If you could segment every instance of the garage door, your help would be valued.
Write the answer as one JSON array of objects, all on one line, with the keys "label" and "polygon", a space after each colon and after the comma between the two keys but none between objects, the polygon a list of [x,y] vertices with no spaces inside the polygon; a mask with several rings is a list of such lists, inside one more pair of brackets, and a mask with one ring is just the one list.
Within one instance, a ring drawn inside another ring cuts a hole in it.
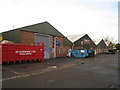
[{"label": "garage door", "polygon": [[46,59],[50,58],[50,54],[49,50],[50,44],[50,40],[48,35],[35,34],[35,42],[44,42],[45,46],[44,51],[45,49],[44,54],[45,55],[44,58]]}]

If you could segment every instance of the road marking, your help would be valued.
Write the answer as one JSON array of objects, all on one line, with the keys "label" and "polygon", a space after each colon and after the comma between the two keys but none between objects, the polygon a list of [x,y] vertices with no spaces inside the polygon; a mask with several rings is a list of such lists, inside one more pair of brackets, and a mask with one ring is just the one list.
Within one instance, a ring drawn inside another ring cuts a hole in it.
[{"label": "road marking", "polygon": [[[4,69],[8,70],[17,74],[22,74],[20,75],[14,76],[2,79],[0,81],[4,81],[8,80],[17,79],[18,78],[31,76],[43,73],[52,71],[59,70],[67,68],[74,66],[77,61],[78,63],[78,60],[75,60],[75,61],[59,66],[61,67],[55,68],[50,68],[44,69],[37,71],[36,70],[34,74],[34,72],[23,73],[19,73],[12,70],[8,69],[4,67]],[[89,61],[88,59],[87,61]],[[80,60],[79,62],[81,62]],[[36,74],[36,72],[37,72],[37,73]]]},{"label": "road marking", "polygon": [[30,75],[22,75],[20,76],[16,76],[3,79],[0,80],[0,81],[11,80],[9,79],[14,79],[22,77],[26,77]]},{"label": "road marking", "polygon": [[35,73],[33,73],[27,74],[15,76],[7,78],[1,79],[0,81],[4,81],[13,79],[17,79],[18,78],[31,76],[43,73],[47,72],[52,71],[52,69],[50,70],[47,69],[41,72]]},{"label": "road marking", "polygon": [[23,74],[18,72],[17,72],[13,70],[7,68],[3,66],[2,65],[2,69],[9,71],[15,74]]},{"label": "road marking", "polygon": [[58,79],[53,79],[51,80],[46,81],[49,83],[52,83],[56,81]]},{"label": "road marking", "polygon": [[[31,76],[43,73],[56,70],[67,68],[69,66],[70,68],[71,64],[70,67],[67,63],[67,65],[62,65],[62,66],[58,68],[54,68],[44,69],[36,73],[32,73],[30,72],[27,74],[20,75],[7,78],[1,79],[0,81],[4,81],[13,79],[17,79],[18,78]],[[36,72],[36,71],[35,70],[35,72]]]}]

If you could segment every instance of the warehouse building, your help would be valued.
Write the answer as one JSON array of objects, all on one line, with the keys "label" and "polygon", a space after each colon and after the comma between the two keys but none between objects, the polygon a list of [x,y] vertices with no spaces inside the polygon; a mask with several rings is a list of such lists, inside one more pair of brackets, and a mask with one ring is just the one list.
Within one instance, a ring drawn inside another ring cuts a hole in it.
[{"label": "warehouse building", "polygon": [[56,29],[49,23],[47,21],[45,22],[44,22],[36,24],[23,27],[8,31],[2,33],[3,40],[6,40],[11,41],[16,43],[27,44],[31,44],[37,42],[44,42],[45,44],[45,51],[44,55],[45,54],[44,58],[47,59],[49,58],[64,57],[66,56],[69,50],[70,48],[71,50],[72,43],[71,41],[66,38],[68,37],[66,37]]},{"label": "warehouse building", "polygon": [[97,50],[97,54],[100,54],[109,49],[106,43],[103,39],[101,40],[102,39],[98,39],[94,40],[94,41],[97,47],[96,52]]},{"label": "warehouse building", "polygon": [[111,41],[108,45],[108,42],[107,45],[109,50],[113,50],[117,48],[115,46]]},{"label": "warehouse building", "polygon": [[81,34],[79,35],[71,35],[67,36],[69,40],[73,43],[73,50],[80,49],[89,49],[95,51],[96,50],[96,46],[94,42],[92,40],[88,35],[89,34]]}]

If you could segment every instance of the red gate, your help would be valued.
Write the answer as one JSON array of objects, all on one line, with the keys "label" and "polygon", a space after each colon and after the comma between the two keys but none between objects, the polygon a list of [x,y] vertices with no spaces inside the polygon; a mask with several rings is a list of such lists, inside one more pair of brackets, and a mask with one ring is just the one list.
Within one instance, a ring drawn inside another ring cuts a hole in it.
[{"label": "red gate", "polygon": [[44,61],[44,43],[42,42],[38,42],[40,43],[35,43],[31,45],[17,44],[0,44],[0,56],[1,54],[0,59],[0,63],[1,65],[4,61],[5,62],[9,63],[11,61],[15,63],[17,62],[15,61],[20,61],[18,62],[24,61],[28,61],[26,60],[32,61],[33,60],[34,61],[39,60],[40,62],[40,60]]}]

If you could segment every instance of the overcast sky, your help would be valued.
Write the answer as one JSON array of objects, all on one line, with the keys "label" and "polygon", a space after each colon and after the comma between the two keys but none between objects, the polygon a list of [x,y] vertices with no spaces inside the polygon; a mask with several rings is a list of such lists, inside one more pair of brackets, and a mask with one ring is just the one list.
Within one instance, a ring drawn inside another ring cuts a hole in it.
[{"label": "overcast sky", "polygon": [[58,30],[65,35],[78,34],[88,34],[92,39],[103,38],[107,35],[109,35],[109,37],[113,37],[116,40],[118,40],[118,0],[0,0],[0,32],[2,32],[10,30],[14,28],[18,28],[21,27],[38,23],[42,22],[47,21],[51,24]]}]

